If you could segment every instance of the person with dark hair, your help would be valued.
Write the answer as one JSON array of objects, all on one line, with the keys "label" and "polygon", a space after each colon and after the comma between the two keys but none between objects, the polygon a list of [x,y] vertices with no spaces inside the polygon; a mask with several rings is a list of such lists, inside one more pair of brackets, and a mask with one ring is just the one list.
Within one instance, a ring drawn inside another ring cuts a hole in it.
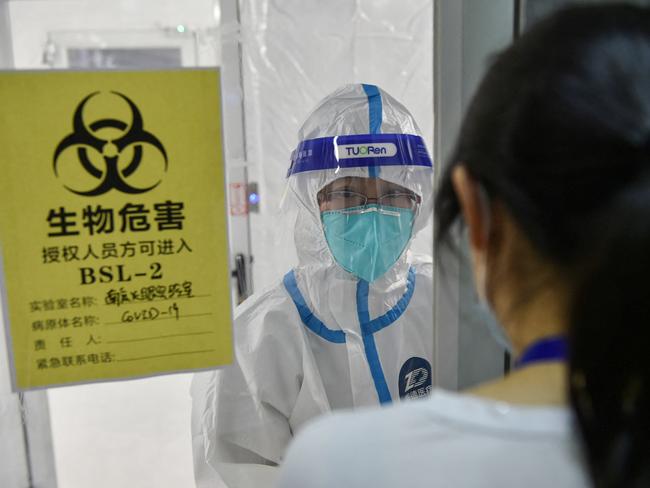
[{"label": "person with dark hair", "polygon": [[457,221],[462,220],[467,231],[478,297],[491,307],[514,347],[516,368],[505,378],[461,394],[434,390],[431,398],[400,406],[330,416],[307,427],[290,447],[278,485],[283,488],[425,486],[575,487],[592,486],[607,488],[650,486],[650,354],[650,289],[648,285],[650,238],[650,9],[623,5],[569,7],[539,22],[494,59],[467,111],[454,153],[439,185],[435,209],[438,249],[449,242]]}]

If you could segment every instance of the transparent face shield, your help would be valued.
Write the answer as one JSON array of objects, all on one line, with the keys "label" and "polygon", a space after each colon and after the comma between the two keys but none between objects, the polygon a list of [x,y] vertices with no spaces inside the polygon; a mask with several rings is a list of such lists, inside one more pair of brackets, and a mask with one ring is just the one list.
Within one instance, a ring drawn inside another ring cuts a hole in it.
[{"label": "transparent face shield", "polygon": [[403,254],[416,231],[424,198],[430,204],[432,164],[421,137],[407,134],[364,134],[321,138],[303,141],[294,153],[289,174],[289,187],[305,208],[313,215],[321,230],[330,255],[340,267],[361,279],[371,282],[384,275]]}]

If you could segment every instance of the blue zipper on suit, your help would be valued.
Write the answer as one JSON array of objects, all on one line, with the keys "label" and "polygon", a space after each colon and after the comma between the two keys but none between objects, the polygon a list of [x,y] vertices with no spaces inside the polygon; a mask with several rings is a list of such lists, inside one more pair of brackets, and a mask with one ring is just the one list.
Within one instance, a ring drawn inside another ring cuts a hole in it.
[{"label": "blue zipper on suit", "polygon": [[[392,401],[379,356],[374,338],[374,334],[395,322],[404,312],[408,306],[415,290],[416,275],[414,268],[410,266],[408,274],[406,290],[396,305],[380,317],[370,320],[368,303],[369,283],[363,280],[358,280],[356,296],[357,311],[366,357],[380,403],[386,404]],[[294,304],[304,325],[311,331],[320,337],[330,342],[342,344],[346,342],[345,331],[330,329],[319,319],[311,311],[298,287],[294,270],[290,270],[285,276],[283,280],[284,285]]]}]

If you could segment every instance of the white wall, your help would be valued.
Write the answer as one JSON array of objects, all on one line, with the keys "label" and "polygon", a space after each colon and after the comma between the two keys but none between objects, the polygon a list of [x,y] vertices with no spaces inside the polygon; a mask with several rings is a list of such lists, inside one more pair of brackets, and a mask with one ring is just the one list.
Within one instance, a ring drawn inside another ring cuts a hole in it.
[{"label": "white wall", "polygon": [[[66,31],[87,32],[95,32],[100,41],[102,32],[115,31],[161,30],[167,27],[173,28],[180,24],[194,31],[201,31],[217,25],[214,16],[214,0],[112,0],[108,1],[96,0],[9,0],[10,6],[15,67],[20,69],[27,68],[31,69],[46,68],[43,62],[43,53],[49,33]],[[208,46],[204,45],[202,49],[208,53],[214,52],[215,44]]]},{"label": "white wall", "polygon": [[184,374],[129,381],[68,387],[49,390],[52,431],[59,488],[104,488],[127,487],[150,488],[176,488],[193,486],[193,480],[190,426],[191,401],[189,395],[190,375]]}]

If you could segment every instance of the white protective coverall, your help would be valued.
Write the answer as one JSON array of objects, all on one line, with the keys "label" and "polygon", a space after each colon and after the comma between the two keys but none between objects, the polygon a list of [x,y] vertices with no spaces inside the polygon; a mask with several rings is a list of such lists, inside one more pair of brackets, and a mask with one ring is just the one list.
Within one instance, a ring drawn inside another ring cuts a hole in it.
[{"label": "white protective coverall", "polygon": [[[432,208],[432,164],[414,119],[402,105],[377,86],[360,84],[343,86],[319,103],[302,127],[288,176],[288,195],[299,208],[294,238],[300,263],[275,286],[249,298],[237,309],[234,323],[236,363],[217,371],[196,374],[192,386],[193,408],[192,435],[197,486],[260,487],[272,486],[276,469],[292,436],[307,420],[336,409],[382,404],[427,394],[431,390],[433,353],[432,284],[432,260],[411,255],[407,247],[390,270],[369,284],[336,265],[325,238],[317,198],[318,191],[336,179],[349,176],[380,179],[403,186],[421,197],[414,219],[411,238],[428,223]],[[358,147],[374,143],[376,156],[350,157],[346,147]]]}]

